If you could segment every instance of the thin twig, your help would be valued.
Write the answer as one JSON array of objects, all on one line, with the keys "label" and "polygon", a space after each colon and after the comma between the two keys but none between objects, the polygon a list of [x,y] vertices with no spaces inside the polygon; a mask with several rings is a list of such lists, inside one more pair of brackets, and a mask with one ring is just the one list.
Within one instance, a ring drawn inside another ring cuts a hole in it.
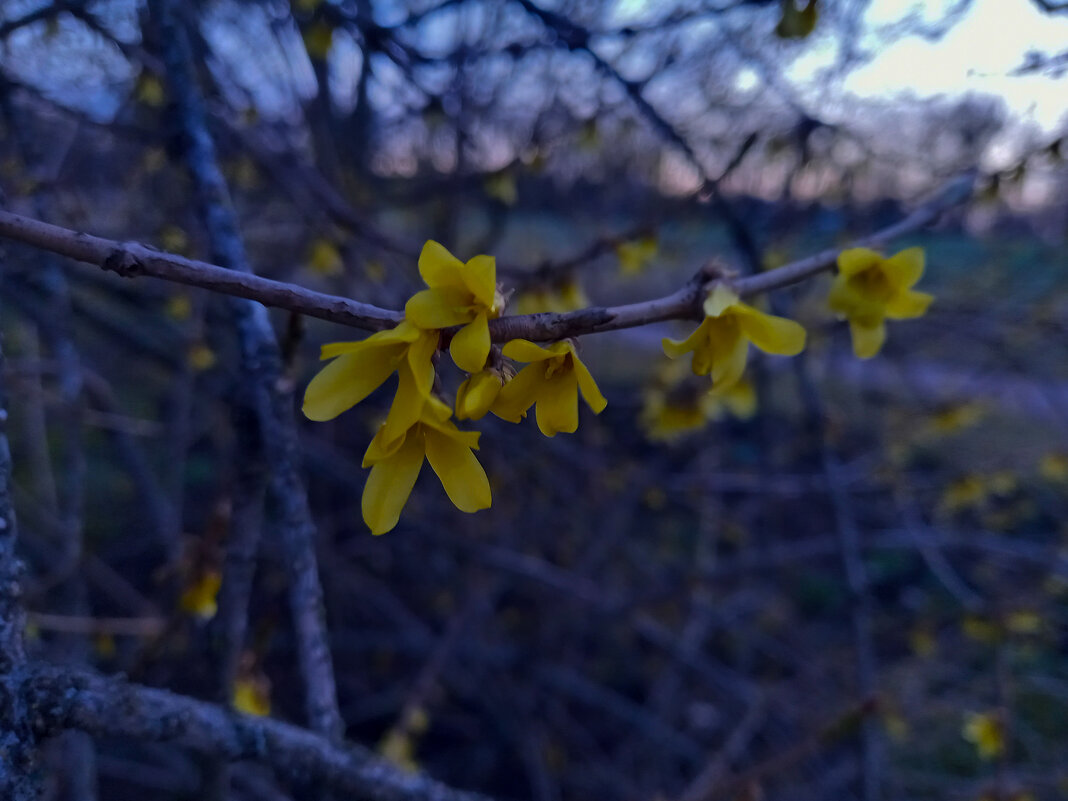
[{"label": "thin twig", "polygon": [[[398,324],[403,318],[403,313],[281,282],[228,270],[216,265],[165,253],[135,242],[121,242],[100,238],[0,210],[0,235],[131,277],[145,275],[257,301],[263,304],[374,332]],[[636,327],[671,319],[698,319],[708,282],[719,277],[702,271],[678,291],[660,298],[615,307],[593,307],[572,312],[506,316],[490,322],[491,336],[497,343],[519,338],[543,341]],[[932,198],[896,224],[855,241],[852,245],[878,248],[899,237],[924,228],[948,210],[965,202],[971,196],[977,176],[971,171],[950,181]],[[772,270],[734,281],[735,290],[747,297],[795,284],[834,267],[841,249],[830,249]]]}]

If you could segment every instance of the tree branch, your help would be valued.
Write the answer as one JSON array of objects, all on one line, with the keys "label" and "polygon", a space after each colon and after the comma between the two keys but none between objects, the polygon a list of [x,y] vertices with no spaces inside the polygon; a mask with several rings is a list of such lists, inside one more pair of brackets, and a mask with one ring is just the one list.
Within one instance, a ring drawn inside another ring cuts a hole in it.
[{"label": "tree branch", "polygon": [[14,801],[34,801],[38,796],[39,785],[33,773],[38,759],[37,743],[30,726],[30,714],[19,697],[8,691],[8,680],[21,669],[26,657],[24,640],[25,614],[22,604],[20,583],[23,567],[16,554],[16,524],[11,491],[12,460],[6,430],[8,421],[3,353],[0,349],[0,797]]},{"label": "tree branch", "polygon": [[71,230],[6,211],[0,209],[0,235],[83,262],[96,265],[125,277],[148,276],[182,284],[200,287],[228,295],[257,301],[267,306],[280,308],[371,331],[393,327],[404,317],[401,313],[303,288],[298,286],[224,268],[213,264],[166,253],[136,242],[118,242]]},{"label": "tree branch", "polygon": [[[261,459],[269,469],[268,488],[275,506],[273,513],[286,558],[289,577],[289,598],[298,647],[297,656],[304,683],[306,713],[311,728],[334,739],[340,739],[345,728],[338,705],[315,549],[316,530],[299,470],[300,450],[291,394],[282,385],[282,355],[263,305],[235,300],[229,305],[241,348],[241,374],[251,409],[258,423],[257,439],[245,443],[243,458]],[[188,144],[183,154],[198,198],[201,215],[214,252],[224,266],[248,279],[254,277],[243,243],[225,179],[219,169],[214,141],[208,127],[203,99],[197,80],[187,31],[178,16],[179,6],[172,0],[156,0],[148,5],[158,27],[163,59],[178,119]],[[246,616],[248,585],[225,597],[241,607],[228,612]],[[246,540],[234,558],[243,558],[253,543]],[[247,569],[238,572],[242,582],[251,576]],[[243,643],[235,642],[228,645],[239,649]]]},{"label": "tree branch", "polygon": [[[122,243],[89,235],[0,210],[0,235],[129,276],[145,275],[253,300],[271,306],[370,331],[392,327],[403,319],[403,312],[384,309],[371,305],[248,274],[240,274],[208,263],[168,254],[135,242]],[[721,276],[703,270],[678,291],[664,297],[615,307],[592,307],[572,312],[508,316],[490,321],[491,336],[496,343],[518,338],[545,341],[586,334],[630,328],[672,319],[699,319],[707,284]],[[978,175],[974,170],[950,180],[933,197],[899,222],[856,241],[853,246],[882,248],[894,239],[924,228],[948,210],[964,203],[972,196]],[[751,296],[795,284],[834,267],[841,249],[836,248],[733,282],[740,295]]]},{"label": "tree branch", "polygon": [[217,705],[83,671],[37,666],[27,671],[22,682],[13,689],[31,713],[37,736],[49,736],[72,727],[99,736],[131,738],[143,742],[168,742],[229,761],[254,760],[272,767],[278,774],[298,782],[314,777],[341,791],[377,801],[488,801],[484,796],[450,788],[422,774],[403,771],[361,747],[353,745],[334,745],[326,738],[284,722],[227,711]]}]

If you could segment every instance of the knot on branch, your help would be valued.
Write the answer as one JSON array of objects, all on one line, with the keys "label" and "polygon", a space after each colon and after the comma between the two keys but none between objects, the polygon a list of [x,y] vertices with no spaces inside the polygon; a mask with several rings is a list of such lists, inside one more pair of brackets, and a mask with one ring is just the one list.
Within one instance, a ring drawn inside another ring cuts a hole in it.
[{"label": "knot on branch", "polygon": [[130,247],[131,243],[125,243],[119,247],[113,250],[105,259],[102,265],[104,269],[112,271],[123,277],[134,277],[145,273],[144,265],[133,253]]},{"label": "knot on branch", "polygon": [[694,278],[694,282],[703,285],[719,280],[730,280],[737,277],[738,273],[722,260],[713,258],[702,266]]}]

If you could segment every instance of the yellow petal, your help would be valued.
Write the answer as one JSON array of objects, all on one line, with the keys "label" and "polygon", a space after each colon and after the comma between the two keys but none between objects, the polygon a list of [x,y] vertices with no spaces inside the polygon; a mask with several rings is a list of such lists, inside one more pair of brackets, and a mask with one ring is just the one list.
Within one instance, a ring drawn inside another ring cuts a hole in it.
[{"label": "yellow petal", "polygon": [[497,416],[510,422],[517,423],[524,417],[528,409],[536,402],[544,381],[545,366],[538,362],[525,367],[510,381],[503,386],[490,411]]},{"label": "yellow petal", "polygon": [[850,315],[865,302],[850,284],[847,275],[839,274],[833,281],[828,297],[828,304],[831,310],[843,315]]},{"label": "yellow petal", "polygon": [[422,410],[420,419],[427,424],[434,424],[439,421],[448,421],[452,416],[453,409],[446,403],[432,395],[426,399]]},{"label": "yellow petal", "polygon": [[418,268],[420,275],[428,287],[435,288],[442,288],[446,287],[461,288],[464,284],[461,274],[463,263],[449,252],[445,247],[433,240],[428,240],[423,247],[418,262]]},{"label": "yellow petal", "polygon": [[750,381],[742,379],[723,394],[722,401],[735,416],[744,420],[753,417],[757,408],[757,398],[754,386]]},{"label": "yellow petal", "polygon": [[436,419],[424,417],[421,422],[425,430],[432,429],[460,443],[465,447],[472,450],[479,450],[478,444],[481,434],[477,431],[462,431],[449,419]]},{"label": "yellow petal", "polygon": [[559,349],[545,349],[525,339],[516,339],[510,341],[503,347],[502,352],[505,357],[522,362],[535,362],[547,360],[559,354]]},{"label": "yellow petal", "polygon": [[467,288],[482,305],[489,309],[493,306],[496,292],[496,284],[495,261],[494,256],[480,255],[474,257],[467,262],[461,273],[462,280]]},{"label": "yellow petal", "polygon": [[838,256],[837,263],[840,274],[849,277],[883,262],[882,256],[877,252],[867,248],[853,248],[842,251]]},{"label": "yellow petal", "polygon": [[306,390],[302,409],[305,416],[314,421],[324,421],[332,419],[364,399],[387,379],[400,361],[399,354],[384,353],[379,349],[367,349],[356,353],[344,354],[328,364],[310,381]]},{"label": "yellow petal", "polygon": [[419,393],[424,396],[429,397],[433,384],[435,375],[432,358],[437,349],[439,338],[437,330],[423,332],[407,349],[407,362],[412,372],[416,387]]},{"label": "yellow petal", "polygon": [[458,388],[456,400],[456,418],[480,420],[489,410],[498,396],[502,387],[502,378],[496,372],[485,370],[469,376]]},{"label": "yellow petal", "polygon": [[713,391],[722,392],[732,387],[743,375],[747,360],[748,342],[740,333],[735,339],[717,343],[717,358],[712,368]]},{"label": "yellow petal", "polygon": [[885,322],[881,320],[874,324],[865,324],[854,320],[850,320],[850,326],[854,353],[858,358],[865,359],[875,356],[881,349],[885,340],[886,334]]},{"label": "yellow petal", "polygon": [[402,321],[396,327],[377,332],[362,340],[330,343],[322,345],[320,358],[324,360],[346,353],[355,352],[369,348],[382,348],[394,345],[401,345],[413,342],[420,336],[421,330],[407,321]]},{"label": "yellow petal", "polygon": [[[740,341],[744,340],[737,318],[733,313],[717,318],[708,317],[703,324],[704,332],[704,340],[694,351],[691,369],[695,375],[718,375],[717,369],[721,372]],[[719,369],[716,365],[723,365]]]},{"label": "yellow petal", "polygon": [[710,329],[710,318],[706,318],[687,338],[680,340],[674,340],[667,338],[662,338],[662,348],[668,357],[674,359],[694,350],[703,345]]},{"label": "yellow petal", "polygon": [[414,486],[421,468],[424,456],[425,438],[418,428],[409,431],[401,447],[390,457],[375,464],[366,482],[362,498],[362,513],[364,521],[376,536],[385,533],[396,526],[401,512]]},{"label": "yellow petal", "polygon": [[918,246],[901,251],[883,262],[882,268],[890,283],[897,288],[904,289],[912,287],[922,276],[924,269],[925,257],[924,250]]},{"label": "yellow petal", "polygon": [[466,288],[462,290],[448,289],[429,289],[418,292],[409,299],[405,306],[405,318],[421,329],[438,329],[465,323],[471,320],[473,315],[469,307]]},{"label": "yellow petal", "polygon": [[577,379],[573,371],[559,373],[545,383],[539,393],[536,406],[536,416],[539,429],[547,437],[553,437],[557,432],[572,433],[578,428],[578,394]]},{"label": "yellow petal", "polygon": [[393,402],[389,410],[383,429],[383,436],[388,442],[400,436],[407,430],[416,424],[420,418],[427,396],[421,392],[411,369],[407,363],[402,363],[398,370],[398,386]]},{"label": "yellow petal", "polygon": [[806,340],[806,330],[795,321],[767,314],[745,304],[740,304],[732,309],[738,320],[742,333],[758,348],[768,353],[790,356],[796,355],[803,350]]},{"label": "yellow petal", "polygon": [[703,307],[706,315],[713,318],[721,316],[724,311],[740,302],[736,292],[732,289],[723,284],[717,284],[704,302]]},{"label": "yellow petal", "polygon": [[390,439],[385,436],[385,425],[383,424],[378,430],[366,449],[362,462],[362,467],[367,468],[392,456],[403,445],[407,431],[403,432],[401,436]]},{"label": "yellow petal", "polygon": [[909,319],[921,316],[926,312],[933,299],[932,295],[912,290],[905,290],[895,295],[886,305],[886,316],[892,319]]},{"label": "yellow petal", "polygon": [[585,401],[597,415],[607,406],[607,401],[600,391],[592,375],[577,355],[573,353],[574,370],[579,388]]},{"label": "yellow petal", "polygon": [[484,367],[490,350],[490,337],[486,312],[482,312],[477,315],[473,321],[459,330],[454,336],[450,344],[450,352],[455,363],[459,368],[469,373],[477,373]]},{"label": "yellow petal", "polygon": [[462,442],[435,429],[426,429],[426,458],[441,481],[442,485],[453,504],[462,511],[471,513],[491,506],[491,493],[486,473],[470,449]]}]

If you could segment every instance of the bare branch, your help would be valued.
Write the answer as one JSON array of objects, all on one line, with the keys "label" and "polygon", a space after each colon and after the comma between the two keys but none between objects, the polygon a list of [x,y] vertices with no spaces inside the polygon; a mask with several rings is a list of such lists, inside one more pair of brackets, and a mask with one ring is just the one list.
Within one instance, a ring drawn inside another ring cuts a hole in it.
[{"label": "bare branch", "polygon": [[36,738],[32,736],[29,712],[20,700],[7,691],[6,682],[22,668],[26,658],[24,642],[25,613],[22,606],[20,580],[23,567],[16,555],[16,526],[11,490],[11,455],[6,431],[7,415],[2,351],[0,351],[0,755],[0,796],[11,801],[34,801],[38,796],[38,784],[33,775],[38,756]]},{"label": "bare branch", "polygon": [[[318,732],[339,740],[345,728],[338,706],[332,659],[329,647],[315,547],[316,529],[299,469],[300,451],[291,395],[281,384],[282,354],[263,305],[234,300],[229,306],[241,346],[241,372],[250,408],[258,424],[258,437],[245,442],[242,457],[262,462],[269,470],[266,483],[275,504],[274,516],[285,553],[289,577],[289,598],[298,645],[297,654],[304,682],[305,702],[309,723]],[[250,279],[253,275],[226,184],[218,164],[214,141],[208,128],[203,99],[196,78],[188,34],[178,15],[178,5],[171,0],[155,0],[149,7],[160,29],[162,53],[180,124],[189,144],[183,155],[199,200],[200,212],[212,246],[225,267]],[[232,612],[247,615],[246,602]],[[254,544],[245,540],[241,556]],[[251,576],[247,569],[240,572],[243,581]],[[238,601],[236,593],[226,597]],[[238,649],[240,641],[229,645]]]},{"label": "bare branch", "polygon": [[0,235],[83,262],[91,263],[126,277],[147,276],[208,289],[228,295],[255,300],[267,306],[280,308],[372,331],[392,327],[403,319],[403,314],[246,273],[242,273],[212,264],[162,252],[136,242],[118,242],[71,230],[0,210]]},{"label": "bare branch", "polygon": [[[0,235],[129,276],[145,275],[253,300],[276,307],[362,329],[376,331],[396,325],[403,319],[403,313],[247,274],[240,274],[208,263],[171,255],[134,242],[122,243],[89,235],[0,210]],[[506,316],[490,322],[491,336],[496,343],[518,338],[542,341],[629,328],[672,319],[698,319],[707,284],[721,276],[703,270],[682,288],[665,297],[614,307],[592,307],[572,312]],[[966,202],[972,195],[978,175],[971,171],[948,182],[931,199],[897,223],[854,242],[854,246],[884,247],[892,240],[924,228],[948,210]],[[830,249],[772,270],[738,280],[733,284],[742,296],[751,296],[797,283],[834,267],[841,249]]]},{"label": "bare branch", "polygon": [[283,722],[230,712],[216,705],[90,673],[44,666],[32,670],[15,690],[31,712],[38,736],[49,736],[71,727],[99,736],[124,737],[143,742],[168,742],[229,761],[254,760],[270,766],[279,774],[299,781],[315,776],[336,789],[378,801],[486,801],[484,796],[453,789],[418,773],[405,772],[356,745],[336,746],[324,737]]}]

